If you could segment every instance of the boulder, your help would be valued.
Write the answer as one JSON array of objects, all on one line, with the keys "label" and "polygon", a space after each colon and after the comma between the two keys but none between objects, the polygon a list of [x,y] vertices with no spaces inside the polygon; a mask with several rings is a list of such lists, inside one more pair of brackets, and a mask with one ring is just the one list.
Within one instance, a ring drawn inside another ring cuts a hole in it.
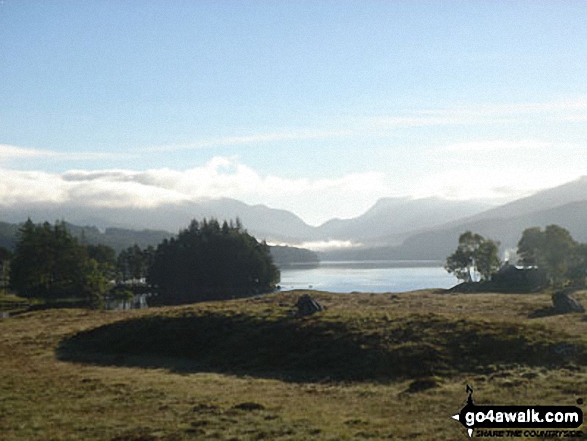
[{"label": "boulder", "polygon": [[297,301],[295,306],[298,308],[297,315],[300,316],[304,316],[313,314],[322,311],[326,308],[317,301],[307,294],[303,294]]},{"label": "boulder", "polygon": [[585,309],[581,303],[577,300],[569,296],[569,293],[566,291],[556,291],[552,296],[553,306],[556,313],[561,314],[577,312],[584,313]]}]

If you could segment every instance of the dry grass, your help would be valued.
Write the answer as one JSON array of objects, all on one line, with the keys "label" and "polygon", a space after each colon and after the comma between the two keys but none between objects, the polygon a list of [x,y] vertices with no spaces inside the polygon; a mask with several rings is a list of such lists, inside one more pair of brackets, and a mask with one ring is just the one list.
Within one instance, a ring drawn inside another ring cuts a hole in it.
[{"label": "dry grass", "polygon": [[[122,341],[118,353],[103,354],[101,361],[88,352],[85,362],[83,352],[63,354],[63,345],[73,336],[120,321],[139,323],[162,315],[175,324],[177,318],[239,314],[280,324],[301,292],[228,302],[201,304],[192,306],[121,312],[96,312],[70,309],[39,311],[0,320],[0,440],[156,440],[363,439],[467,439],[463,428],[449,417],[460,409],[466,400],[465,384],[473,385],[477,403],[510,404],[550,404],[575,405],[577,398],[587,398],[587,371],[580,356],[552,366],[547,359],[532,365],[522,363],[487,363],[481,371],[454,369],[434,379],[437,387],[414,393],[408,392],[414,378],[410,376],[382,378],[378,376],[360,381],[331,381],[326,378],[303,381],[303,376],[278,378],[269,366],[241,365],[239,369],[200,363],[196,355],[189,359],[170,358],[157,353],[132,352]],[[551,304],[549,295],[435,294],[429,290],[411,293],[343,295],[311,293],[330,308],[324,313],[302,321],[304,326],[344,323],[349,336],[381,343],[380,337],[388,335],[394,323],[410,323],[420,330],[416,335],[421,339],[437,338],[434,332],[427,333],[426,317],[439,317],[449,323],[465,323],[480,332],[483,326],[488,329],[538,330],[533,335],[547,346],[568,338],[582,351],[587,329],[587,323],[580,314],[531,318],[532,313]],[[587,293],[579,293],[578,298],[587,305]],[[415,317],[423,318],[421,323],[414,322]]]}]

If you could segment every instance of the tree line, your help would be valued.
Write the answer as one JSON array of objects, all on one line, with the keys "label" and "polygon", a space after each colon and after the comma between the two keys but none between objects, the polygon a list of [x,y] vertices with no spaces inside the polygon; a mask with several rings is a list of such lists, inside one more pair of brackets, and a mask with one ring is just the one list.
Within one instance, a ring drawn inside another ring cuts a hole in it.
[{"label": "tree line", "polygon": [[156,300],[165,303],[187,303],[204,300],[240,297],[245,295],[265,293],[273,290],[280,277],[279,271],[273,262],[268,245],[264,242],[259,242],[244,230],[239,220],[235,222],[225,222],[221,225],[216,219],[205,220],[201,223],[195,220],[175,238],[165,240],[157,247],[148,276],[149,283],[157,287],[158,295]]},{"label": "tree line", "polygon": [[215,219],[192,222],[187,229],[180,231],[177,237],[161,242],[156,248],[151,246],[142,249],[137,244],[117,253],[110,246],[86,244],[70,234],[64,222],[34,224],[29,218],[19,229],[14,253],[0,247],[0,268],[4,277],[0,281],[8,279],[9,288],[21,297],[40,298],[50,301],[67,298],[74,299],[96,308],[101,307],[107,298],[127,298],[142,288],[156,291],[158,303],[175,304],[214,299],[237,297],[271,291],[279,280],[279,271],[274,264],[267,243],[258,241],[246,232],[239,220],[226,222],[221,225]]},{"label": "tree line", "polygon": [[[558,288],[567,286],[580,287],[585,287],[587,279],[587,244],[575,241],[568,230],[557,225],[549,225],[542,229],[538,227],[534,227],[524,230],[520,239],[517,244],[517,264],[520,271],[525,271],[529,274],[535,273],[533,278],[536,284]],[[460,235],[457,250],[446,258],[445,269],[463,282],[481,282],[498,281],[507,283],[508,279],[504,277],[504,267],[498,256],[499,242],[489,239],[477,234],[468,231]],[[521,272],[516,276],[519,282]],[[515,270],[509,273],[515,275]]]}]

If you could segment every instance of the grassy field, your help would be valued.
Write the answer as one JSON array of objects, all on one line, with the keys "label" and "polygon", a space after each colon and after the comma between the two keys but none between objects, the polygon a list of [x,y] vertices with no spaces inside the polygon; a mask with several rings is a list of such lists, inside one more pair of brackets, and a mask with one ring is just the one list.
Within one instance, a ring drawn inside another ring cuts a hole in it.
[{"label": "grassy field", "polygon": [[[291,314],[301,291],[233,301],[131,311],[89,311],[77,309],[55,309],[24,313],[0,320],[0,440],[241,440],[468,439],[463,427],[449,417],[459,411],[466,402],[465,384],[473,386],[476,404],[542,404],[575,405],[578,399],[587,399],[587,322],[582,314],[549,315],[549,294],[449,294],[426,291],[392,294],[336,294],[310,292],[329,309],[309,317],[296,317]],[[576,297],[587,305],[587,293],[581,292]]]}]

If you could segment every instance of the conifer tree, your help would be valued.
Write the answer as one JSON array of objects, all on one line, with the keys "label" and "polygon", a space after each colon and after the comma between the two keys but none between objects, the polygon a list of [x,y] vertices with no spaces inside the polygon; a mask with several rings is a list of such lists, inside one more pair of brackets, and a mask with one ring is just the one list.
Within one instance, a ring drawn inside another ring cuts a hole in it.
[{"label": "conifer tree", "polygon": [[195,220],[175,238],[163,241],[157,248],[148,275],[148,280],[158,291],[158,301],[171,304],[188,303],[205,300],[224,299],[268,292],[274,289],[275,285],[279,280],[279,271],[273,262],[268,245],[264,242],[259,242],[245,231],[239,221],[220,224],[216,219],[204,219],[201,223]]},{"label": "conifer tree", "polygon": [[70,298],[76,298],[83,299],[95,305],[99,303],[97,299],[102,297],[105,289],[104,275],[99,269],[98,262],[88,256],[87,249],[78,243],[76,239],[69,234],[64,222],[57,222],[52,226],[46,222],[41,225],[35,225],[29,218],[19,230],[16,247],[10,268],[10,286],[18,294],[25,297],[35,297],[47,299]]}]

